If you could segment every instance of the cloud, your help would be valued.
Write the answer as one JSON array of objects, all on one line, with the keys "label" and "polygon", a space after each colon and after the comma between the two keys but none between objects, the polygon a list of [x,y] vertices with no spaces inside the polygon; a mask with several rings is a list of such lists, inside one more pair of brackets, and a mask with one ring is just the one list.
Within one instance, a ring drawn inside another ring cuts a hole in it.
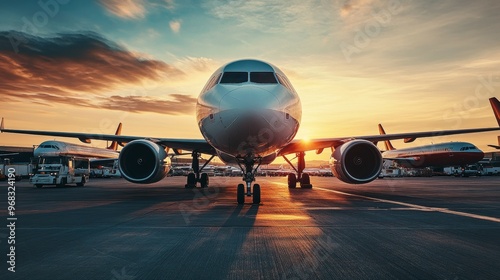
[{"label": "cloud", "polygon": [[169,22],[170,29],[175,33],[179,33],[181,26],[181,22],[178,20],[173,20]]},{"label": "cloud", "polygon": [[149,11],[154,10],[160,8],[164,8],[170,10],[174,9],[175,5],[174,0],[99,0],[99,2],[107,11],[116,16],[121,18],[128,19],[141,19],[145,17]]},{"label": "cloud", "polygon": [[24,33],[11,31],[12,32],[0,32],[0,93],[4,102],[23,102],[27,100],[48,106],[54,106],[61,104],[74,106],[136,112],[151,112],[176,115],[191,112],[190,109],[196,101],[188,96],[176,94],[172,95],[173,100],[169,100],[152,97],[140,97],[133,94],[129,96],[108,96],[112,93],[125,87],[130,88],[144,87],[146,81],[162,82],[172,80],[176,80],[185,75],[179,68],[158,60],[142,58],[139,54],[127,50],[93,33],[60,34],[55,37],[48,38],[28,35]]},{"label": "cloud", "polygon": [[100,0],[100,4],[107,10],[114,15],[122,18],[129,19],[139,19],[144,17],[146,13],[146,9],[144,6],[144,0]]},{"label": "cloud", "polygon": [[[30,93],[29,92],[70,95],[75,92],[95,93],[97,94],[114,89],[127,84],[139,84],[146,80],[160,80],[177,77],[183,75],[182,71],[161,61],[143,58],[93,33],[75,34],[61,34],[56,37],[48,38],[33,36],[13,31],[11,32],[0,32],[0,89],[3,93],[16,92]],[[15,49],[10,41],[18,42]]]},{"label": "cloud", "polygon": [[96,105],[100,107],[99,108],[132,112],[152,112],[162,114],[175,115],[190,114],[194,113],[196,99],[190,96],[179,94],[172,94],[169,96],[173,97],[173,100],[169,100],[140,96],[112,96],[105,100],[101,101]]},{"label": "cloud", "polygon": [[180,69],[182,69],[186,72],[190,72],[195,71],[206,73],[210,72],[210,74],[218,68],[222,63],[213,59],[205,57],[194,57],[188,56],[183,58],[180,58],[176,61],[175,66]]},{"label": "cloud", "polygon": [[187,95],[177,94],[171,94],[172,99],[166,99],[154,97],[132,95],[128,96],[102,96],[98,98],[89,98],[86,96],[61,96],[53,94],[41,93],[34,93],[30,94],[24,93],[12,93],[3,98],[3,102],[9,102],[9,103],[30,101],[30,103],[35,103],[44,106],[57,107],[60,105],[65,105],[97,109],[102,109],[138,113],[155,113],[167,115],[191,115],[194,111],[196,102],[196,98]]},{"label": "cloud", "polygon": [[240,26],[246,29],[253,29],[269,33],[279,33],[285,30],[301,30],[308,29],[313,25],[323,20],[324,8],[320,4],[321,0],[313,1],[294,0],[286,1],[275,1],[271,2],[263,0],[246,1],[240,0],[215,0],[204,3],[205,8],[215,17],[226,20],[230,19],[238,22]]},{"label": "cloud", "polygon": [[370,13],[373,9],[376,1],[374,0],[346,0],[340,9],[340,14],[342,18],[344,18],[356,15],[361,15],[365,16]]},{"label": "cloud", "polygon": [[5,96],[3,99],[4,102],[26,102],[27,99],[31,103],[35,103],[46,106],[53,106],[62,104],[67,105],[82,107],[94,107],[95,105],[90,100],[83,97],[73,96],[62,96],[54,94],[40,93],[26,93],[14,92]]}]

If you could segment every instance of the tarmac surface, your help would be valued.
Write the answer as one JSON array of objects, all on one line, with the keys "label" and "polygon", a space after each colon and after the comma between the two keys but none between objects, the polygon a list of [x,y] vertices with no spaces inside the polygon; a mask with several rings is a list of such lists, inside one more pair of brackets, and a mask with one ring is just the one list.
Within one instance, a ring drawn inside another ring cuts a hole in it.
[{"label": "tarmac surface", "polygon": [[0,219],[4,225],[0,229],[0,279],[111,279],[120,280],[143,279],[455,279],[500,279],[500,177],[477,177],[463,178],[445,177],[380,179],[365,185],[348,185],[335,178],[311,177],[313,189],[288,189],[284,177],[256,178],[262,189],[262,203],[258,205],[246,204],[240,207],[236,202],[236,185],[241,182],[240,178],[210,177],[211,188],[205,189],[184,189],[185,177],[169,177],[152,185],[135,185],[122,179],[93,179],[84,187],[54,187],[34,188],[25,180],[16,183],[15,227],[15,273],[8,271],[9,237],[12,233],[7,227],[7,182],[1,182]]}]

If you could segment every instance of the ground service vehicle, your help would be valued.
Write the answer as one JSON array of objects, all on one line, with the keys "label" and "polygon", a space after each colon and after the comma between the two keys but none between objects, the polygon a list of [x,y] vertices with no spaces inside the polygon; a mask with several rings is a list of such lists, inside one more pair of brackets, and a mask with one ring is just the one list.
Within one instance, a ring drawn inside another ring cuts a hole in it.
[{"label": "ground service vehicle", "polygon": [[71,156],[47,156],[38,158],[38,163],[33,176],[29,180],[35,187],[40,188],[46,185],[55,185],[59,187],[64,186],[67,184],[76,184],[76,186],[83,186],[89,180],[90,170],[90,162],[88,158],[82,158]]}]

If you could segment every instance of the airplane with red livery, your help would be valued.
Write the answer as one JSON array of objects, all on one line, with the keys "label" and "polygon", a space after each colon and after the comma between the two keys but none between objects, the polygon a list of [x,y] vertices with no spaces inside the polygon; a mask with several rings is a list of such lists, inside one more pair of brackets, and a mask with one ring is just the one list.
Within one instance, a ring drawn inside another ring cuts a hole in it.
[{"label": "airplane with red livery", "polygon": [[[401,167],[412,168],[438,167],[459,166],[463,166],[476,163],[484,158],[484,153],[473,144],[466,142],[450,142],[426,145],[422,146],[400,149],[396,149],[389,140],[384,141],[386,150],[382,152],[382,158],[385,160],[391,160]],[[380,135],[386,135],[385,131],[381,124],[378,124]]]}]

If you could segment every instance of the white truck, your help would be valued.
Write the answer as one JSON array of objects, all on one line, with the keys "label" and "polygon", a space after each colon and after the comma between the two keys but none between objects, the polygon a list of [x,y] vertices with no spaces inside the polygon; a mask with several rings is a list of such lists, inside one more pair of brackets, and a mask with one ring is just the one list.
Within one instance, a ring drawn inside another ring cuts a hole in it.
[{"label": "white truck", "polygon": [[5,162],[1,164],[0,165],[0,181],[2,180],[6,180],[7,178],[7,172],[11,167],[15,170],[14,174],[15,174],[16,181],[22,180],[20,179],[23,178],[29,178],[33,171],[33,165],[30,163],[19,163],[13,164],[7,159],[3,161]]},{"label": "white truck", "polygon": [[460,177],[479,176],[483,175],[482,168],[475,164],[471,165],[467,165],[465,168],[461,167],[446,167],[443,169],[444,173],[451,176]]},{"label": "white truck", "polygon": [[34,175],[30,179],[30,181],[35,187],[40,188],[46,185],[55,185],[59,187],[65,186],[67,184],[75,184],[78,186],[83,186],[89,180],[90,170],[90,162],[88,158],[82,158],[71,156],[43,156],[38,158],[38,163],[35,169]]}]

